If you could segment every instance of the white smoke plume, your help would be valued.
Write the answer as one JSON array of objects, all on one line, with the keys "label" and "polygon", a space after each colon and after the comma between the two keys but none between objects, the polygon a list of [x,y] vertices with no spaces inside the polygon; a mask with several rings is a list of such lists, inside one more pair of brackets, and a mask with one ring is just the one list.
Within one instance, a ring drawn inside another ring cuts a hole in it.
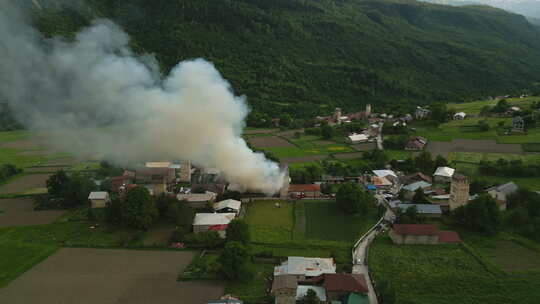
[{"label": "white smoke plume", "polygon": [[7,100],[20,120],[31,129],[45,131],[51,135],[49,141],[64,151],[81,156],[104,155],[113,162],[138,162],[149,160],[186,159],[200,165],[219,169],[231,184],[239,185],[239,190],[261,191],[269,194],[277,191],[281,187],[284,177],[277,164],[269,161],[262,154],[251,151],[241,136],[245,118],[248,113],[245,98],[234,95],[230,86],[212,64],[202,59],[180,62],[166,77],[161,78],[156,60],[150,55],[137,56],[129,49],[129,36],[109,20],[98,20],[78,33],[72,42],[60,38],[45,39],[30,26],[21,10],[9,5],[9,0],[0,3],[0,96]]}]

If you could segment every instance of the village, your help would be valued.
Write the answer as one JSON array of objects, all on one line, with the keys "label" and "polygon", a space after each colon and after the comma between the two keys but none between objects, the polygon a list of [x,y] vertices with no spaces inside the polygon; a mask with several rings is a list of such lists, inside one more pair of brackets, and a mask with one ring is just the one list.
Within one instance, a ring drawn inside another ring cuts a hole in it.
[{"label": "village", "polygon": [[[435,109],[417,107],[414,113],[402,115],[372,113],[371,104],[364,111],[345,115],[339,107],[329,117],[315,117],[313,127],[290,131],[259,129],[248,130],[244,137],[255,150],[279,159],[281,169],[287,173],[281,189],[272,196],[261,193],[242,193],[234,191],[218,169],[204,167],[185,160],[159,160],[119,167],[103,162],[66,163],[62,160],[24,168],[26,174],[4,185],[0,221],[7,244],[24,244],[28,238],[34,240],[36,248],[55,248],[58,252],[40,264],[3,282],[7,285],[0,292],[0,300],[32,284],[29,277],[41,278],[40,267],[58,255],[80,248],[103,250],[98,248],[131,248],[131,252],[148,249],[179,252],[183,264],[175,267],[169,278],[179,286],[192,283],[192,291],[170,285],[164,293],[187,294],[193,303],[391,303],[406,294],[396,280],[406,280],[406,273],[392,276],[391,254],[413,257],[421,251],[426,259],[419,263],[431,263],[447,251],[448,267],[465,263],[478,263],[472,268],[500,268],[506,271],[520,266],[500,264],[497,256],[484,258],[492,253],[487,247],[505,244],[527,256],[526,267],[540,267],[540,254],[528,231],[504,227],[521,216],[523,200],[531,200],[531,205],[538,203],[538,152],[496,153],[494,157],[479,160],[471,171],[472,162],[463,162],[459,157],[485,153],[504,144],[470,145],[461,150],[444,150],[431,133],[422,130]],[[511,122],[495,134],[519,138],[533,133],[536,127],[529,127],[531,114],[514,105],[520,101],[518,97],[500,113],[494,111],[491,118],[477,118],[484,106],[475,106],[472,112],[446,110],[447,125],[470,121],[480,125],[487,119],[488,129],[501,126],[500,121]],[[525,177],[499,174],[498,168],[529,166],[532,176]],[[10,239],[9,235],[27,227],[38,227],[53,236],[53,240],[32,229],[20,233],[21,237]],[[331,127],[333,136],[312,135],[314,131]],[[42,179],[28,189],[24,180],[38,175]],[[484,247],[475,243],[485,234],[491,245]],[[483,103],[497,107],[502,99],[495,99]],[[44,295],[38,292],[28,295],[28,301]],[[73,199],[72,192],[76,192],[77,205],[66,205]],[[519,159],[504,160],[505,155],[521,155]],[[471,134],[486,132],[479,125]],[[56,189],[69,186],[78,185],[65,191]],[[537,105],[526,99],[525,106]],[[73,285],[75,291],[85,285]],[[152,258],[152,263],[158,263],[160,258]],[[5,141],[13,146],[18,141]],[[78,275],[86,277],[83,269]]]}]

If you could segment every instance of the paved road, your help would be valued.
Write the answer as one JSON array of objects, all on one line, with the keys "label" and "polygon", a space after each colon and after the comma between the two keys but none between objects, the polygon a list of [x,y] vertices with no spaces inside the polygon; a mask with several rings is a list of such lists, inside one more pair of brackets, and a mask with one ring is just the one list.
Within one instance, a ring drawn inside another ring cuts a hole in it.
[{"label": "paved road", "polygon": [[379,133],[376,140],[377,144],[377,149],[382,150],[383,150],[383,146],[382,133],[383,123],[379,123]]},{"label": "paved road", "polygon": [[368,249],[369,246],[380,230],[381,229],[376,229],[377,226],[382,225],[383,220],[393,222],[395,218],[395,214],[393,212],[389,207],[383,197],[378,195],[375,195],[379,203],[387,208],[385,213],[383,217],[361,238],[359,243],[355,249],[353,255],[353,265],[352,274],[363,274],[366,280],[369,290],[368,294],[369,304],[378,304],[378,301],[375,290],[372,284],[367,263]]}]

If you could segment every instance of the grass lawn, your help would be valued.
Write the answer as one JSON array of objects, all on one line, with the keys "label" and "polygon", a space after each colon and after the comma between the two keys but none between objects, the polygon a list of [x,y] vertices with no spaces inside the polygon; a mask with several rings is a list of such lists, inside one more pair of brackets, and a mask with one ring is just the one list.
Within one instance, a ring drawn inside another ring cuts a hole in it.
[{"label": "grass lawn", "polygon": [[379,237],[370,248],[370,267],[376,281],[382,279],[388,281],[396,292],[396,303],[427,303],[431,304],[454,303],[540,303],[540,273],[528,273],[505,276],[497,275],[487,271],[483,265],[460,245],[395,245],[386,237]]},{"label": "grass lawn", "polygon": [[306,224],[305,231],[306,238],[340,241],[354,243],[359,237],[373,226],[377,221],[377,214],[369,214],[365,216],[352,216],[345,213],[338,207],[335,201],[299,201],[296,206],[297,210],[302,205],[305,209]]},{"label": "grass lawn", "polygon": [[[291,241],[292,237],[293,221],[293,204],[282,201],[272,200],[266,201],[256,200],[248,205],[247,216],[247,223],[248,223],[252,241],[260,243],[283,243]],[[279,208],[274,205],[277,203],[281,204]]]},{"label": "grass lawn", "polygon": [[540,152],[540,143],[525,143],[521,145],[523,146],[522,147],[523,151],[530,152]]},{"label": "grass lawn", "polygon": [[414,155],[415,153],[410,151],[400,150],[384,150],[385,153],[389,160],[395,159],[398,160],[404,160]]}]

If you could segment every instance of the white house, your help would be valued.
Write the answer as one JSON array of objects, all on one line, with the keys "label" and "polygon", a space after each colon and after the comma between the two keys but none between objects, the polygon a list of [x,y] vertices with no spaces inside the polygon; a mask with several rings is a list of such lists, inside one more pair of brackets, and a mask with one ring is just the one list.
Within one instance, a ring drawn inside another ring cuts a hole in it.
[{"label": "white house", "polygon": [[202,208],[206,207],[208,203],[210,203],[214,202],[217,196],[217,194],[213,192],[207,191],[204,193],[181,193],[177,195],[177,199],[180,201],[186,201],[191,207],[196,208]]},{"label": "white house", "polygon": [[438,167],[435,172],[434,174],[434,178],[435,182],[441,182],[443,183],[450,182],[453,175],[454,175],[455,169],[448,167]]},{"label": "white house", "polygon": [[108,192],[102,191],[94,191],[89,194],[88,199],[89,200],[91,204],[91,208],[102,208],[106,207],[106,205],[110,200],[110,198]]},{"label": "white house", "polygon": [[466,115],[466,113],[464,112],[457,112],[459,113],[455,113],[453,117],[454,120],[461,120],[465,119]]},{"label": "white house", "polygon": [[241,201],[239,201],[231,199],[226,200],[215,203],[213,207],[216,212],[221,213],[234,213],[238,214],[240,210],[241,206]]},{"label": "white house", "polygon": [[303,280],[309,277],[315,277],[327,273],[336,273],[336,265],[333,258],[314,258],[298,257],[290,256],[288,260],[282,263],[281,265],[274,267],[274,276],[283,275],[293,275],[297,276],[299,280]]},{"label": "white house", "polygon": [[372,170],[373,174],[374,174],[378,177],[385,177],[389,175],[395,178],[397,178],[398,177],[396,173],[394,171],[390,170]]},{"label": "white house", "polygon": [[[225,230],[228,224],[236,217],[236,213],[196,213],[193,223],[193,229],[194,233],[204,232],[207,231],[212,230],[220,232]],[[223,235],[219,234],[224,238],[224,233]]]},{"label": "white house", "polygon": [[366,142],[369,140],[368,136],[364,134],[361,134],[353,133],[346,138],[348,142],[354,144]]}]

